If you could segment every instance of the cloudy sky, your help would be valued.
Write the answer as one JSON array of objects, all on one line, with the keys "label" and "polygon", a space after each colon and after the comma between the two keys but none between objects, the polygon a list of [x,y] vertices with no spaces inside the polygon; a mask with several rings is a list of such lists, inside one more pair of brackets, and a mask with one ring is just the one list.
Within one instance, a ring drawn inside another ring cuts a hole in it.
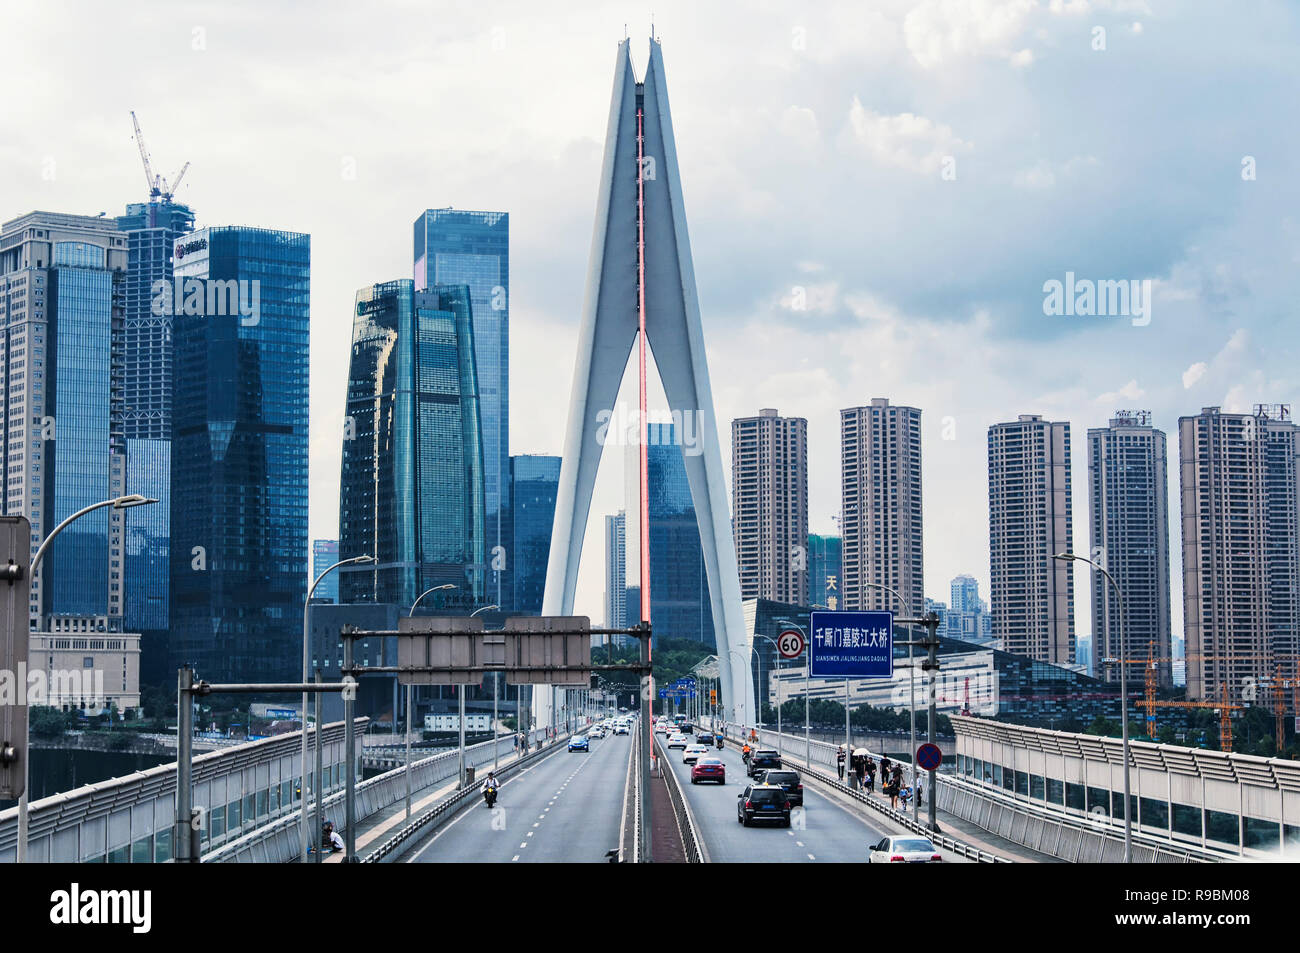
[{"label": "cloudy sky", "polygon": [[[1295,306],[1300,258],[1295,4],[1089,0],[922,0],[918,2],[780,3],[264,2],[12,4],[5,17],[10,84],[0,151],[0,217],[33,210],[115,214],[146,195],[128,111],[138,111],[154,161],[166,175],[193,161],[178,196],[196,209],[200,225],[248,224],[310,232],[313,246],[311,536],[335,534],[343,390],[354,291],[365,284],[411,275],[411,222],[428,206],[507,210],[512,215],[511,452],[560,452],[616,45],[628,31],[638,72],[644,68],[651,12],[663,49],[719,421],[770,407],[809,419],[812,529],[832,532],[839,505],[838,410],[882,396],[923,409],[926,593],[946,601],[948,579],[969,571],[988,587],[986,432],[989,424],[1033,412],[1072,423],[1076,547],[1087,544],[1084,433],[1120,408],[1147,408],[1171,438],[1170,476],[1176,475],[1176,418],[1214,404],[1229,410],[1300,399]],[[1151,281],[1151,319],[1045,315],[1044,282],[1077,278]],[[602,617],[600,516],[621,506],[621,455],[609,453],[598,484],[576,609]],[[1172,540],[1175,632],[1181,631],[1178,537]],[[1078,632],[1091,631],[1086,589],[1079,589]]]}]

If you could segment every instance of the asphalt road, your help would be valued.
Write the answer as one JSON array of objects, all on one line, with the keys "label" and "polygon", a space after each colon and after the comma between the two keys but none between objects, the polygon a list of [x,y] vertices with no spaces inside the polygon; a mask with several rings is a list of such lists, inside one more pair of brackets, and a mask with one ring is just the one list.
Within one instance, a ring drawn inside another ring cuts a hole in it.
[{"label": "asphalt road", "polygon": [[867,823],[863,817],[805,785],[803,818],[792,813],[792,827],[784,828],[770,822],[762,822],[746,828],[737,821],[737,798],[747,782],[741,755],[729,747],[721,752],[711,749],[710,754],[722,758],[726,765],[726,784],[704,783],[690,784],[690,766],[682,763],[682,749],[673,749],[664,760],[674,771],[688,800],[710,861],[715,863],[736,862],[786,863],[841,862],[867,862],[868,846],[885,836],[885,832]]},{"label": "asphalt road", "polygon": [[619,847],[625,786],[631,747],[630,734],[590,740],[590,753],[560,751],[508,777],[502,784],[495,812],[489,810],[480,798],[408,855],[407,862],[441,863],[607,862],[606,851]]}]

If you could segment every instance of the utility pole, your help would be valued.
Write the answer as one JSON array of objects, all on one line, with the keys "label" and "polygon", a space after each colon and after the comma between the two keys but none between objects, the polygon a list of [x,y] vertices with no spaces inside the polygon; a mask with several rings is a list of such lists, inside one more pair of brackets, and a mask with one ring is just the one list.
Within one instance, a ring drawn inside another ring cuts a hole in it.
[{"label": "utility pole", "polygon": [[[936,612],[932,610],[923,617],[922,622],[927,630],[926,645],[928,655],[921,667],[928,677],[929,697],[928,722],[928,743],[935,744],[936,718],[936,693],[939,665],[937,654],[939,643],[937,632],[940,620]],[[929,829],[933,832],[939,831],[936,818],[937,806],[937,769],[929,771],[928,791]],[[915,778],[915,752],[913,752],[914,769],[913,773]]]}]

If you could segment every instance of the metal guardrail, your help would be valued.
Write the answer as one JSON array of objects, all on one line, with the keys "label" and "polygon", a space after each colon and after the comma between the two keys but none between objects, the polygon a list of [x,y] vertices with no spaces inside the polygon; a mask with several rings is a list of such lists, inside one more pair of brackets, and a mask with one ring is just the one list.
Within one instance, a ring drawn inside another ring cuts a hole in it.
[{"label": "metal guardrail", "polygon": [[627,777],[625,783],[625,809],[622,821],[622,831],[618,859],[619,863],[641,863],[641,772],[639,768],[639,761],[644,732],[638,731],[633,733],[633,742]]},{"label": "metal guardrail", "polygon": [[[479,795],[481,786],[476,783],[456,792],[407,825],[362,859],[361,863],[381,863],[401,848],[413,837],[432,824],[434,830],[445,820],[459,812],[469,798]],[[499,769],[497,773],[498,777],[506,777],[522,766],[559,751],[559,745],[569,737],[567,732],[556,736],[552,743],[534,751]]]},{"label": "metal guardrail", "polygon": [[659,763],[674,813],[688,863],[705,863],[709,861],[693,815],[686,800],[674,771],[666,762],[668,756],[656,737],[655,744],[659,752]]},{"label": "metal guardrail", "polygon": [[[840,782],[837,777],[823,773],[806,764],[802,770],[804,775],[837,792],[854,799],[906,829],[928,838],[941,847],[968,859],[981,863],[1011,863],[1009,859],[986,852],[941,833],[933,832],[923,825],[915,822],[906,813],[895,810],[867,795]],[[734,745],[738,742],[732,736],[733,729],[729,726],[725,738]],[[760,731],[760,740],[764,733]],[[785,735],[786,740],[792,736]]]}]

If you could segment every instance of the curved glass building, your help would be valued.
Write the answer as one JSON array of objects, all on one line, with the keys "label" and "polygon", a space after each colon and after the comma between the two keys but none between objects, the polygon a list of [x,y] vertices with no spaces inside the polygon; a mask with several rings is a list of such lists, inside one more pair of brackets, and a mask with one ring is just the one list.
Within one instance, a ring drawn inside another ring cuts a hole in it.
[{"label": "curved glass building", "polygon": [[340,482],[339,559],[374,554],[377,564],[339,569],[341,603],[375,602],[409,606],[422,591],[444,583],[457,586],[450,602],[481,605],[484,597],[485,515],[484,462],[470,291],[467,285],[436,285],[418,292],[413,280],[399,280],[366,287],[356,295]]}]

